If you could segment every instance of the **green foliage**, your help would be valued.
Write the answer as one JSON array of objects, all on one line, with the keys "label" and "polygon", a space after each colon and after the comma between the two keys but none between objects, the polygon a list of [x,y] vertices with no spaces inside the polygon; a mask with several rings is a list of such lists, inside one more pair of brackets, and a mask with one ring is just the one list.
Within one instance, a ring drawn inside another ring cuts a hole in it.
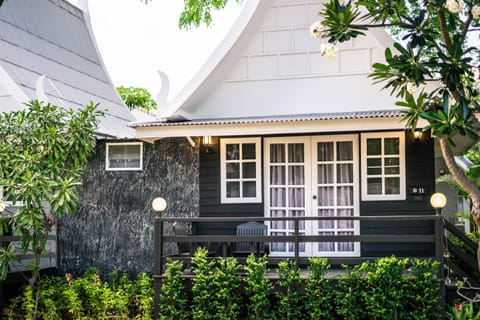
[{"label": "green foliage", "polygon": [[[361,270],[366,272],[366,280],[367,290],[365,298],[365,304],[367,312],[371,319],[435,319],[439,318],[439,310],[437,306],[439,305],[439,286],[434,279],[438,266],[437,262],[403,259],[398,259],[394,257],[382,258],[373,263],[363,264]],[[411,262],[410,274],[406,273],[407,268]]]},{"label": "green foliage", "polygon": [[132,293],[133,304],[137,311],[132,312],[135,314],[134,320],[153,320],[154,300],[153,279],[144,272],[139,273],[133,284],[133,295]]},{"label": "green foliage", "polygon": [[249,302],[247,306],[248,312],[248,319],[253,320],[266,320],[272,318],[271,313],[272,313],[271,306],[270,295],[273,289],[273,285],[270,280],[266,276],[268,272],[267,265],[268,261],[266,256],[256,259],[253,253],[248,256],[246,261],[245,270],[246,276],[244,280],[245,286],[245,293]]},{"label": "green foliage", "polygon": [[208,253],[208,249],[200,247],[196,251],[192,260],[192,265],[195,276],[192,281],[193,285],[192,290],[193,295],[192,314],[192,318],[196,320],[213,319],[213,315],[216,313],[215,306],[216,302],[215,297],[215,290],[217,289],[213,281],[214,275],[214,269],[215,261],[207,259]]},{"label": "green foliage", "polygon": [[[440,317],[439,283],[435,276],[439,264],[430,260],[383,258],[348,269],[334,279],[324,278],[329,266],[326,258],[311,258],[306,280],[300,277],[300,271],[294,261],[286,260],[278,263],[278,291],[272,296],[273,286],[267,276],[267,257],[257,259],[251,254],[246,260],[244,281],[245,300],[241,299],[240,265],[234,258],[220,258],[216,261],[207,259],[208,250],[201,248],[194,255],[193,270],[196,276],[193,280],[193,300],[188,300],[182,277],[182,262],[168,260],[160,300],[160,319],[241,319],[248,314],[248,319],[379,319],[434,320]],[[142,272],[133,282],[126,276],[113,272],[104,283],[95,269],[90,269],[80,278],[74,279],[70,276],[45,278],[41,284],[37,306],[34,291],[27,286],[20,296],[12,300],[8,308],[4,310],[4,317],[11,319],[33,319],[34,315],[39,319],[125,319],[148,320],[153,318],[153,292],[152,279]],[[300,286],[305,286],[305,294],[300,294]]]},{"label": "green foliage", "polygon": [[65,277],[47,277],[42,280],[38,293],[38,303],[34,297],[34,291],[28,286],[24,288],[23,292],[19,297],[12,299],[9,306],[5,311],[5,316],[12,319],[22,318],[51,320],[68,318],[88,320],[92,319],[125,319],[148,320],[153,319],[153,292],[152,279],[141,272],[133,282],[125,275],[120,275],[116,272],[111,273],[109,282],[103,282],[95,269],[89,269],[82,278],[73,279],[68,273]]},{"label": "green foliage", "polygon": [[309,273],[305,287],[305,307],[306,313],[310,319],[334,319],[333,304],[333,293],[330,281],[325,278],[325,274],[330,267],[326,258],[309,258],[309,265],[308,269]]},{"label": "green foliage", "polygon": [[298,290],[302,282],[300,275],[300,270],[294,260],[286,260],[279,262],[277,271],[278,275],[278,284],[281,289],[275,293],[278,300],[278,318],[289,320],[300,319],[302,314],[301,304],[302,302],[302,298]]},{"label": "green foliage", "polygon": [[[9,226],[11,232],[21,236],[21,246],[24,252],[31,249],[36,257],[34,262],[38,267],[40,254],[44,252],[48,235],[57,218],[75,211],[78,202],[77,189],[82,174],[89,158],[94,152],[95,140],[94,135],[101,112],[97,111],[97,106],[92,103],[77,111],[64,109],[50,104],[44,104],[38,101],[31,101],[25,110],[0,114],[0,186],[5,186],[4,197],[12,200],[13,204],[22,201],[22,206],[10,217]],[[1,257],[3,266],[12,256],[3,251]],[[31,283],[35,285],[39,273],[34,271]],[[4,279],[6,275],[2,267],[0,278]]]},{"label": "green foliage", "polygon": [[463,303],[461,304],[456,304],[449,308],[451,309],[447,311],[447,319],[452,320],[479,320],[480,318],[480,311],[476,312],[475,313],[473,303]]},{"label": "green foliage", "polygon": [[182,275],[183,263],[180,261],[171,260],[167,260],[165,275],[162,282],[162,286],[159,301],[160,299],[160,320],[179,320],[186,319],[188,315],[187,312],[187,299],[184,282]]},{"label": "green foliage", "polygon": [[241,281],[239,274],[240,266],[236,258],[230,257],[228,258],[220,259],[215,270],[214,283],[217,288],[215,293],[216,305],[216,310],[215,319],[224,320],[234,320],[238,319],[240,308],[240,300],[239,289]]},{"label": "green foliage", "polygon": [[228,258],[220,259],[217,264],[214,260],[208,260],[208,250],[205,248],[198,248],[192,260],[193,271],[195,275],[192,288],[193,298],[192,315],[193,319],[219,319],[223,320],[232,319],[238,319],[240,308],[240,297],[239,289],[241,281],[239,274],[240,266],[235,258]]},{"label": "green foliage", "polygon": [[356,266],[351,268],[344,266],[346,273],[338,275],[335,291],[334,300],[336,313],[343,319],[347,320],[368,319],[365,307],[367,292],[366,293],[367,285],[364,273],[361,269],[361,266]]},{"label": "green foliage", "polygon": [[[193,26],[198,27],[202,23],[208,26],[211,24],[212,20],[212,14],[211,14],[213,10],[220,10],[224,8],[229,1],[230,0],[184,0],[184,7],[183,11],[180,16],[179,21],[179,27],[184,29],[188,29]],[[234,0],[238,3],[244,2],[242,0]]]},{"label": "green foliage", "polygon": [[156,101],[152,98],[150,93],[145,88],[135,87],[128,87],[120,86],[116,88],[120,96],[129,109],[138,109],[147,112],[153,111],[157,109]]}]

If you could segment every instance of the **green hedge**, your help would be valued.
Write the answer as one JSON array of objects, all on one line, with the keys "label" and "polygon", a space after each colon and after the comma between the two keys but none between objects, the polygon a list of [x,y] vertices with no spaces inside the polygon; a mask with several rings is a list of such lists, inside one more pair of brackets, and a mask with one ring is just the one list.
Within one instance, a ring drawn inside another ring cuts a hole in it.
[{"label": "green hedge", "polygon": [[[439,282],[434,279],[439,263],[430,260],[383,258],[353,267],[344,267],[344,271],[333,277],[327,274],[330,268],[326,258],[311,258],[307,273],[303,274],[293,260],[286,260],[280,263],[275,271],[278,278],[271,281],[266,257],[256,258],[252,255],[247,258],[245,265],[240,265],[235,258],[213,260],[207,259],[208,251],[200,248],[192,260],[193,276],[191,290],[187,293],[182,262],[168,260],[159,298],[159,318],[163,320],[177,320],[280,319],[284,320],[307,319],[383,319],[440,319]],[[91,269],[83,277],[74,279],[70,276],[43,278],[37,306],[32,292],[27,286],[21,295],[11,301],[3,316],[7,319],[31,319],[36,312],[38,319],[153,319],[153,280],[143,273],[133,280],[113,272],[106,282],[101,280],[96,270]]]},{"label": "green hedge", "polygon": [[[269,271],[265,257],[257,259],[252,255],[248,258],[245,266],[241,267],[234,258],[220,259],[216,261],[207,259],[208,252],[204,249],[199,249],[192,261],[192,270],[195,275],[192,281],[192,290],[191,303],[181,304],[176,309],[174,303],[161,307],[161,319],[191,319],[196,320],[225,319],[284,319],[288,320],[301,319],[409,319],[416,320],[427,319],[431,320],[440,318],[440,307],[439,282],[435,280],[439,263],[430,260],[386,258],[382,258],[350,268],[344,266],[345,272],[333,278],[325,276],[330,267],[325,258],[311,258],[307,275],[303,276],[293,260],[286,260],[278,264],[277,274],[278,278],[275,282],[266,276]],[[168,272],[173,267],[177,270],[181,269],[179,262],[168,261],[167,265],[167,276],[162,283],[161,301],[174,301],[182,292],[181,301],[187,298],[181,272]]]}]

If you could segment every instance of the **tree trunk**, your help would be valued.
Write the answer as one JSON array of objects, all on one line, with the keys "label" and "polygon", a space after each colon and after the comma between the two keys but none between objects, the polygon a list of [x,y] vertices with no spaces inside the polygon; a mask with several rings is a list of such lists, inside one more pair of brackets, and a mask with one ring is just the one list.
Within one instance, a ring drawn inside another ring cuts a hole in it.
[{"label": "tree trunk", "polygon": [[[466,191],[470,198],[471,202],[471,215],[477,227],[477,230],[479,230],[480,224],[480,188],[472,181],[466,176],[464,171],[456,164],[454,157],[449,144],[448,145],[447,137],[441,137],[439,141],[443,157],[447,167],[450,173],[457,183]],[[477,266],[480,271],[480,240],[479,242],[477,252]]]}]

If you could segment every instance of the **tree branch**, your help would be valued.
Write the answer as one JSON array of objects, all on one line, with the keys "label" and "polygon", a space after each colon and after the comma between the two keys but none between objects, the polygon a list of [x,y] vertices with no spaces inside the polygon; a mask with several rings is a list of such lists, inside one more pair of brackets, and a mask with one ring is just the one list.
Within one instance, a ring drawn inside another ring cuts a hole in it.
[{"label": "tree branch", "polygon": [[440,24],[441,33],[443,38],[445,42],[445,44],[449,49],[452,45],[452,42],[447,31],[448,29],[446,22],[445,16],[445,12],[443,7],[440,7],[437,11],[438,13]]}]

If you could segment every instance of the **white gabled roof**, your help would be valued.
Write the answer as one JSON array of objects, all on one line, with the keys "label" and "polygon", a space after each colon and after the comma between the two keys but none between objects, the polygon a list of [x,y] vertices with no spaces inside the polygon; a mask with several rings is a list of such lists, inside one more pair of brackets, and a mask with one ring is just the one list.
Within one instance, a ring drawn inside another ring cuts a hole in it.
[{"label": "white gabled roof", "polygon": [[48,102],[64,107],[80,108],[92,101],[100,104],[100,109],[106,110],[105,116],[101,121],[97,132],[101,137],[120,138],[134,138],[134,131],[126,125],[134,119],[117,93],[104,67],[89,25],[88,14],[64,0],[6,0],[0,8],[0,111],[8,111],[23,108],[23,103],[37,98],[36,85],[39,77],[46,75],[43,86]]},{"label": "white gabled roof", "polygon": [[294,116],[298,114],[373,112],[395,108],[395,99],[389,95],[389,91],[382,91],[380,85],[372,85],[372,80],[366,77],[371,71],[371,63],[384,59],[384,49],[394,42],[384,30],[372,30],[365,36],[340,45],[338,57],[331,62],[320,56],[320,40],[309,37],[309,25],[318,19],[318,12],[323,6],[324,0],[248,0],[240,17],[224,40],[196,76],[160,114],[157,120],[149,123],[157,126],[162,118],[170,121],[222,119],[277,116]]}]

